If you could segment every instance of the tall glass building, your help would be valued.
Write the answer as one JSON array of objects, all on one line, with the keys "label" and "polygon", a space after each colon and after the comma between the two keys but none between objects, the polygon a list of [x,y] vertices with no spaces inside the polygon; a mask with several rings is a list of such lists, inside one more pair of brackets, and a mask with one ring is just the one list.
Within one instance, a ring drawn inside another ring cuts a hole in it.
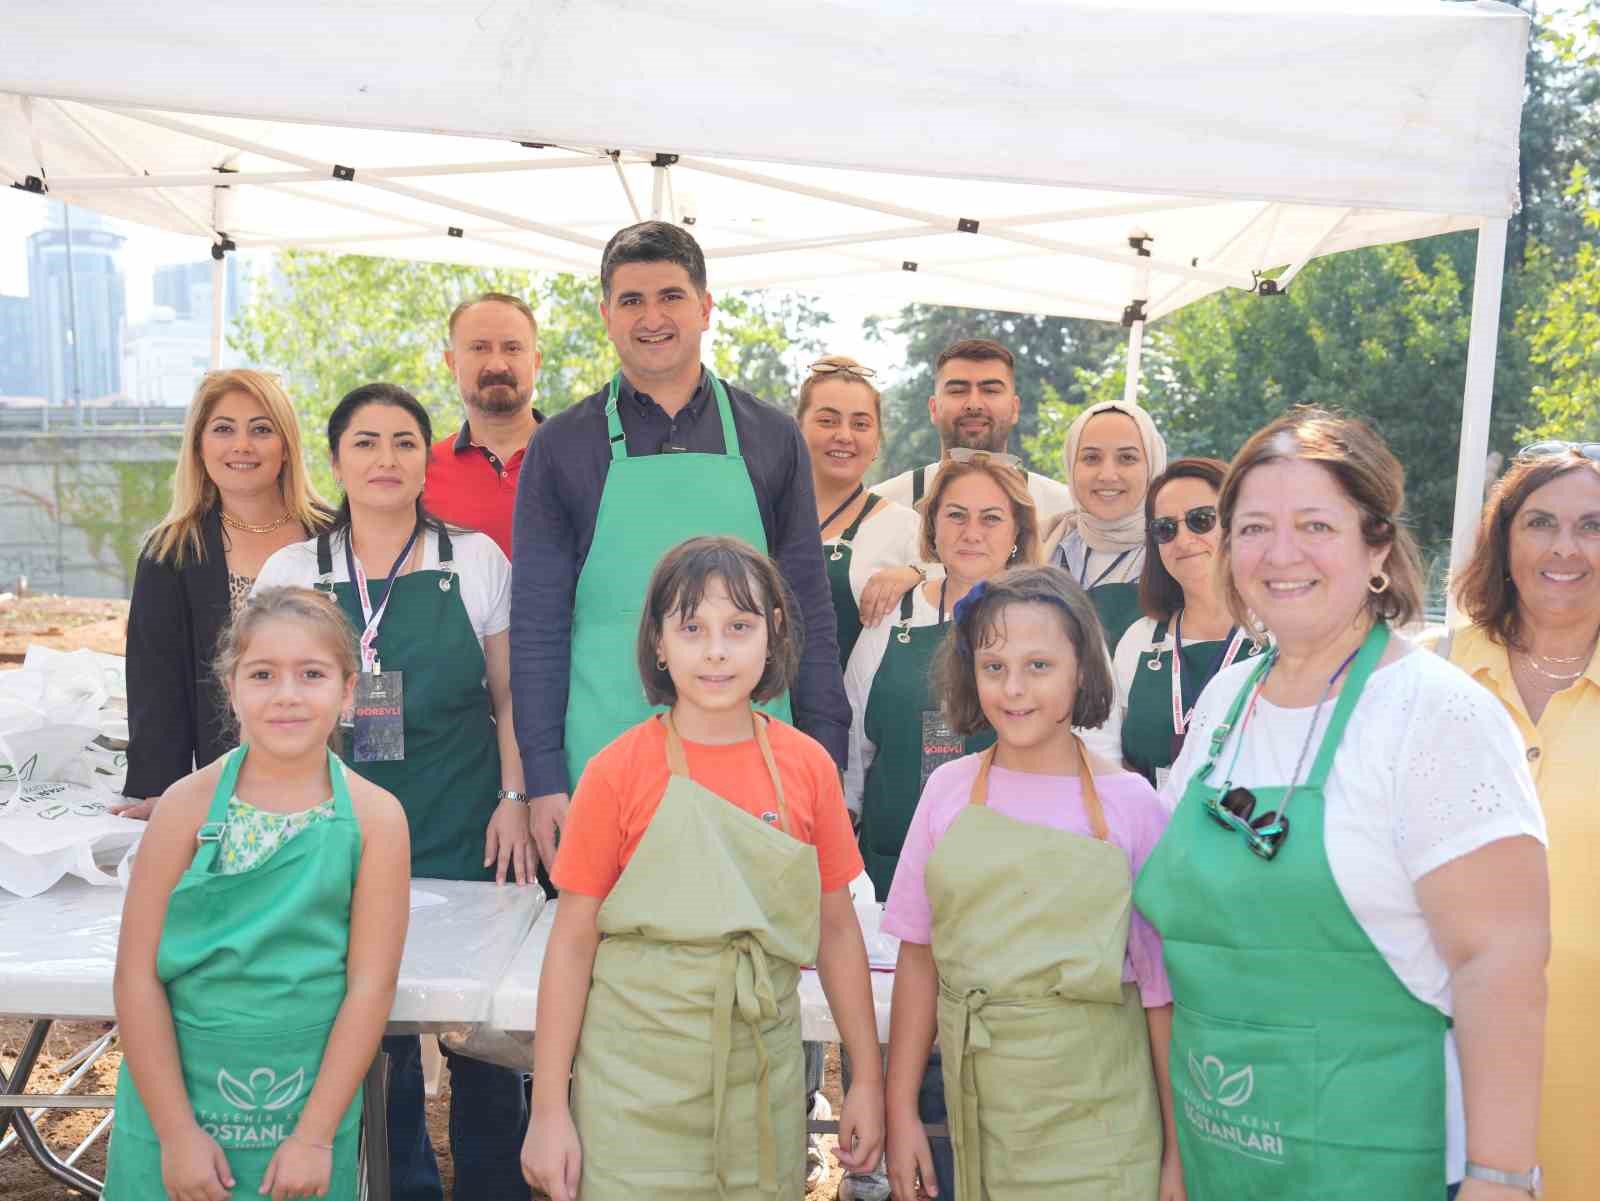
[{"label": "tall glass building", "polygon": [[[38,386],[51,405],[92,401],[121,392],[125,313],[125,281],[116,257],[125,239],[107,229],[99,216],[74,208],[69,218],[62,204],[51,205],[49,226],[28,238],[28,264]],[[68,258],[69,232],[71,250],[70,277]]]}]

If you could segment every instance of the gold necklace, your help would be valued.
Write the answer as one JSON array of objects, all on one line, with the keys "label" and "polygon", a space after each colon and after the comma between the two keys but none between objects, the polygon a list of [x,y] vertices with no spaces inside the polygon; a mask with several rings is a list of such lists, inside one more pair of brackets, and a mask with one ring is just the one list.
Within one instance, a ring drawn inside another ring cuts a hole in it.
[{"label": "gold necklace", "polygon": [[1586,673],[1582,670],[1569,674],[1560,674],[1551,672],[1539,666],[1533,655],[1524,651],[1524,658],[1526,665],[1536,673],[1548,680],[1556,681],[1559,687],[1566,687]]},{"label": "gold necklace", "polygon": [[272,532],[282,527],[291,520],[291,514],[287,511],[280,517],[268,523],[262,524],[253,524],[242,521],[230,515],[225,508],[221,510],[222,521],[229,527],[254,534],[264,534]]}]

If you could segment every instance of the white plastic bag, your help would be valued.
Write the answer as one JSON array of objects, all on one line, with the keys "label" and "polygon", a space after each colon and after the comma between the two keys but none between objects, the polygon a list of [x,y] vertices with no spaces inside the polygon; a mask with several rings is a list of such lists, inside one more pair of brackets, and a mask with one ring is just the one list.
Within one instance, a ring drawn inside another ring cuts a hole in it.
[{"label": "white plastic bag", "polygon": [[142,836],[147,823],[111,815],[108,806],[118,798],[107,789],[63,782],[23,782],[15,787],[0,788],[0,889],[26,897],[39,894],[69,874],[95,884],[117,884],[118,876],[101,868],[104,862],[114,866]]}]

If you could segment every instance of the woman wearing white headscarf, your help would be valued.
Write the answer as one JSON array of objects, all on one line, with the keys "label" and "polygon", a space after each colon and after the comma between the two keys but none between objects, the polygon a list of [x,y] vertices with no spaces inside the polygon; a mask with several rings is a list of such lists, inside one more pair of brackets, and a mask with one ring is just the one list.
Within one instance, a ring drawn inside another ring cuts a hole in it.
[{"label": "woman wearing white headscarf", "polygon": [[1104,630],[1108,647],[1114,648],[1127,628],[1139,618],[1138,584],[1145,557],[1144,501],[1150,480],[1167,469],[1167,445],[1146,410],[1134,403],[1115,401],[1092,405],[1077,417],[1069,428],[1062,461],[1078,508],[1065,516],[1047,535],[1048,562],[1066,569],[1089,592]]}]

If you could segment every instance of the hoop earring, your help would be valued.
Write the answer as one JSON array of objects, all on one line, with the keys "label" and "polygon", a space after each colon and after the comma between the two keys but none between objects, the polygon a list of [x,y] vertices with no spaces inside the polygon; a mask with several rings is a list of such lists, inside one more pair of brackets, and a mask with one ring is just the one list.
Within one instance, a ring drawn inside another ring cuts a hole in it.
[{"label": "hoop earring", "polygon": [[1368,586],[1369,592],[1375,595],[1380,595],[1389,589],[1391,582],[1390,577],[1385,573],[1380,571],[1369,579]]},{"label": "hoop earring", "polygon": [[668,666],[664,658],[658,656],[656,660],[656,667],[658,671],[666,671]]},{"label": "hoop earring", "polygon": [[1019,548],[1017,544],[1014,544],[1008,556],[1008,561],[1015,558],[1017,556]]}]

